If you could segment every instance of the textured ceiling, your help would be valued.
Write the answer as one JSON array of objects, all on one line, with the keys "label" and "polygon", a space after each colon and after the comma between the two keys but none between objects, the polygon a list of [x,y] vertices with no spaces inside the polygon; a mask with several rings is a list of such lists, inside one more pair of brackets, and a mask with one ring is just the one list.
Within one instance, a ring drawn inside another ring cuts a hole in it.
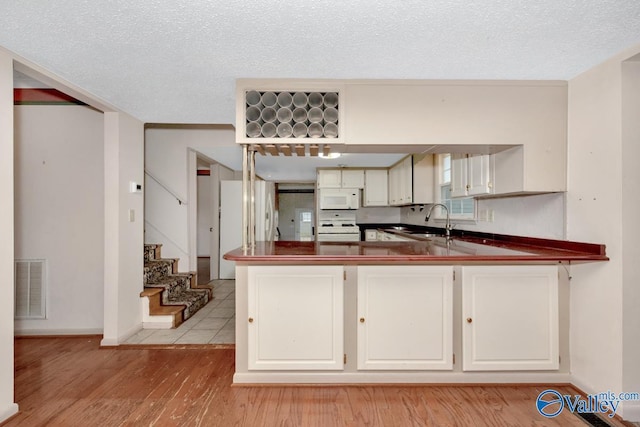
[{"label": "textured ceiling", "polygon": [[234,95],[235,79],[260,77],[287,78],[536,79],[569,79],[626,48],[640,42],[640,0],[500,0],[480,1],[458,0],[361,0],[345,1],[331,0],[297,1],[191,0],[187,1],[133,0],[3,0],[0,4],[0,45],[47,69],[143,121],[151,123],[235,123]]}]

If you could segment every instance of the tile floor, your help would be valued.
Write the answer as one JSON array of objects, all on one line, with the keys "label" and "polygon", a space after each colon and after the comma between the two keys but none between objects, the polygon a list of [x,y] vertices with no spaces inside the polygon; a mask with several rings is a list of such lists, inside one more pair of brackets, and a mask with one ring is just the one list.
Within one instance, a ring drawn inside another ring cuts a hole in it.
[{"label": "tile floor", "polygon": [[235,344],[235,280],[215,280],[211,283],[214,287],[214,299],[176,329],[144,329],[128,339],[124,344]]}]

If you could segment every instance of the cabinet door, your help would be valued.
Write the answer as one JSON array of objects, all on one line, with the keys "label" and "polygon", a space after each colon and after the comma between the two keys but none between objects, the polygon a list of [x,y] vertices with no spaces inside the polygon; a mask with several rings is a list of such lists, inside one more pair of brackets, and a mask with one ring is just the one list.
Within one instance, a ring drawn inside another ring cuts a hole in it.
[{"label": "cabinet door", "polygon": [[396,205],[400,204],[400,180],[399,182],[400,175],[398,165],[390,168],[388,176],[388,199],[390,205]]},{"label": "cabinet door", "polygon": [[254,370],[343,370],[343,266],[310,266],[248,266],[248,368]]},{"label": "cabinet door", "polygon": [[559,368],[558,281],[557,266],[462,266],[463,312],[463,371],[516,370],[554,370]]},{"label": "cabinet door", "polygon": [[436,175],[434,156],[430,154],[413,154],[413,198],[412,203],[417,204],[429,204],[434,203],[435,199],[434,194],[434,187]]},{"label": "cabinet door", "polygon": [[449,370],[453,367],[452,354],[452,282],[453,270],[452,266],[359,266],[357,298],[358,314],[357,345],[358,349],[357,362],[358,369],[365,370]]},{"label": "cabinet door", "polygon": [[413,165],[412,156],[409,156],[404,159],[400,165],[400,200],[401,204],[411,204],[413,200]]},{"label": "cabinet door", "polygon": [[466,154],[451,153],[451,197],[463,197],[468,195],[467,181],[468,181],[467,175],[468,171],[468,160]]},{"label": "cabinet door", "polygon": [[381,169],[372,169],[370,170],[365,170],[364,204],[366,206],[388,206],[388,175],[387,170]]},{"label": "cabinet door", "polygon": [[317,171],[317,188],[341,188],[342,184],[342,169],[321,169]]},{"label": "cabinet door", "polygon": [[468,167],[467,172],[467,195],[473,195],[490,194],[492,191],[492,173],[490,159],[490,155],[470,155],[467,160]]},{"label": "cabinet door", "polygon": [[343,169],[342,172],[342,188],[357,188],[361,189],[365,187],[365,173],[363,169]]},{"label": "cabinet door", "polygon": [[374,229],[369,229],[371,230],[365,230],[365,241],[378,241],[378,231]]}]

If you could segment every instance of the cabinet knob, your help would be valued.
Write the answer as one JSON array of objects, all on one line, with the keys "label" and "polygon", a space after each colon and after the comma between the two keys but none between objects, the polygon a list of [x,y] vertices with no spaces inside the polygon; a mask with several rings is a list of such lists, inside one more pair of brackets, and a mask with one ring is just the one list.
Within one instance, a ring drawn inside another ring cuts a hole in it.
[{"label": "cabinet knob", "polygon": [[366,320],[362,317],[359,319],[360,323],[364,323],[365,321]]},{"label": "cabinet knob", "polygon": [[466,319],[467,323],[472,323],[472,318],[469,317]]},{"label": "cabinet knob", "polygon": [[251,316],[249,319],[248,317],[248,322],[251,323],[253,323],[254,320]]}]

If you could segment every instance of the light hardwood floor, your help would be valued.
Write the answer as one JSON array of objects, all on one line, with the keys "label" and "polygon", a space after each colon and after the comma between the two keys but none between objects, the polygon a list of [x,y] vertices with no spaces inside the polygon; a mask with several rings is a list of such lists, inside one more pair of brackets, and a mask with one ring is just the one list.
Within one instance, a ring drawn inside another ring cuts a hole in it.
[{"label": "light hardwood floor", "polygon": [[[580,419],[565,410],[555,419],[543,419],[535,410],[535,398],[549,386],[310,386],[231,387],[234,368],[234,350],[183,346],[176,346],[172,349],[144,348],[99,348],[100,336],[59,338],[20,338],[16,340],[16,399],[21,412],[5,424],[9,426],[311,426],[586,426]],[[568,387],[555,387],[562,393],[575,393]]]}]

